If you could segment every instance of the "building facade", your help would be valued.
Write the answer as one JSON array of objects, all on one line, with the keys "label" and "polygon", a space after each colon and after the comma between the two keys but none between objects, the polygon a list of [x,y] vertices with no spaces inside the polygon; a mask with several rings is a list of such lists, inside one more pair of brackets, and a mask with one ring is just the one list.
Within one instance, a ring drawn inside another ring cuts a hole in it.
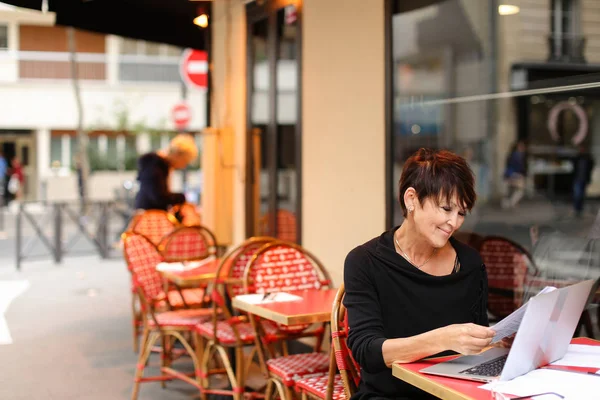
[{"label": "building facade", "polygon": [[[190,106],[192,116],[188,130],[199,133],[206,125],[206,90],[186,88],[182,83],[179,71],[182,49],[171,46],[76,30],[75,35],[77,70],[80,86],[83,114],[83,128],[89,135],[89,156],[91,167],[90,197],[94,199],[110,199],[125,180],[135,178],[135,161],[138,154],[165,146],[175,129],[172,116],[173,107],[184,99]],[[25,176],[24,200],[68,200],[77,198],[73,159],[77,144],[75,133],[78,122],[78,113],[71,76],[70,54],[67,28],[54,25],[53,13],[44,14],[0,4],[0,119],[0,146],[7,157],[17,156],[24,166]]]},{"label": "building facade", "polygon": [[[581,144],[597,159],[600,155],[595,94],[597,78],[599,6],[593,0],[435,1],[391,1],[328,0],[268,1],[213,3],[213,64],[215,87],[225,89],[214,95],[211,124],[217,135],[206,143],[203,164],[207,191],[204,204],[208,224],[235,243],[255,233],[279,234],[287,229],[280,214],[293,215],[298,240],[322,259],[339,283],[345,257],[350,249],[402,221],[397,202],[397,184],[404,160],[419,147],[447,148],[464,155],[474,169],[479,201],[463,228],[480,233],[503,235],[531,249],[533,228],[560,230],[570,235],[585,235],[598,208],[593,199],[600,191],[599,168],[593,169],[584,218],[571,220],[574,159]],[[503,200],[521,197],[515,187],[507,194],[505,167],[511,149],[518,140],[526,142],[526,179],[522,201],[503,209]],[[292,63],[296,69],[294,91],[284,91],[283,70]],[[228,168],[215,156],[220,144],[226,143]],[[258,122],[252,112],[262,106],[267,108],[266,119]],[[280,117],[282,112],[295,112],[295,119],[284,123]],[[283,189],[293,181],[291,198]]]}]

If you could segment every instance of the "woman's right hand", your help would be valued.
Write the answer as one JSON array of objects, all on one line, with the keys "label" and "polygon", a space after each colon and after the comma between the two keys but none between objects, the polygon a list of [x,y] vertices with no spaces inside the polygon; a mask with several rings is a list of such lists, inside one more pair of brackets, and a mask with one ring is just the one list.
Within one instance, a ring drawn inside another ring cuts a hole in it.
[{"label": "woman's right hand", "polygon": [[444,339],[446,342],[446,348],[448,349],[464,355],[471,355],[480,353],[485,348],[490,345],[492,339],[495,333],[491,328],[471,323],[464,324],[453,324],[441,329]]}]

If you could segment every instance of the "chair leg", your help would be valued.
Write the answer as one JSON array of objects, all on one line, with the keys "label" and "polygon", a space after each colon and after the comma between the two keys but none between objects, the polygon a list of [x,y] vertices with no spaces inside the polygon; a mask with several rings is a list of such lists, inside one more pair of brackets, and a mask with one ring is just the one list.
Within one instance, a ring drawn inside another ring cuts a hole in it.
[{"label": "chair leg", "polygon": [[139,353],[140,348],[140,344],[139,340],[141,320],[140,319],[140,314],[136,307],[136,303],[137,297],[134,293],[132,296],[132,304],[131,302],[132,310],[132,320],[133,342],[133,347],[135,354]]},{"label": "chair leg", "polygon": [[[147,362],[151,353],[152,348],[157,340],[160,338],[160,333],[156,332],[152,332],[149,337],[146,341],[146,345],[140,353],[138,360],[134,381],[134,385],[132,393],[131,400],[137,400],[138,395],[139,391],[139,386],[143,377],[144,369]],[[144,331],[144,336],[147,336],[147,330]]]},{"label": "chair leg", "polygon": [[[270,381],[272,381],[278,393],[281,400],[293,400],[293,395],[289,395],[289,388],[284,387],[283,383],[277,379],[273,377],[269,377]],[[265,400],[269,400],[266,397]]]},{"label": "chair leg", "polygon": [[294,393],[293,388],[285,386],[285,392],[286,400],[294,400],[295,397]]},{"label": "chair leg", "polygon": [[236,347],[235,351],[236,363],[236,376],[237,388],[233,388],[234,392],[234,397],[233,395],[234,400],[242,400],[245,387],[245,381],[244,370],[245,362],[243,348],[241,347]]},{"label": "chair leg", "polygon": [[[167,367],[169,363],[167,359],[169,357],[170,349],[170,337],[167,337],[161,333],[161,344],[162,350],[160,356],[161,362],[161,366],[162,367]],[[161,386],[163,389],[166,388],[166,381],[162,380],[164,381],[161,381]],[[161,374],[162,376],[166,376],[162,368],[161,369]]]}]

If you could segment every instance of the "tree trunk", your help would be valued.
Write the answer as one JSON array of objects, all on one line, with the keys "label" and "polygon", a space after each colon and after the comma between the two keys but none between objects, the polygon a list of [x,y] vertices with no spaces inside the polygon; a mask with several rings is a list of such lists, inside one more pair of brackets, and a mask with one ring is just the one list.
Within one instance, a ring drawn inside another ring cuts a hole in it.
[{"label": "tree trunk", "polygon": [[87,199],[87,185],[89,174],[89,162],[87,152],[88,137],[83,128],[83,121],[84,117],[78,76],[76,56],[76,48],[75,29],[69,26],[67,30],[68,46],[70,55],[71,77],[76,102],[77,112],[77,125],[76,134],[78,146],[75,165],[77,169],[80,200],[83,206]]}]

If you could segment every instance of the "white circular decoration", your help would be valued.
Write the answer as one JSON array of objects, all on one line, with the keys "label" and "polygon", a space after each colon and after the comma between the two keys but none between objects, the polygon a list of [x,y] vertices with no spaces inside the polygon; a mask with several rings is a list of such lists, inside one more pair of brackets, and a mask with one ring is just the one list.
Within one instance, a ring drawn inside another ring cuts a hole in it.
[{"label": "white circular decoration", "polygon": [[582,143],[588,132],[588,119],[585,110],[578,104],[566,101],[558,103],[551,108],[548,115],[548,127],[551,137],[555,142],[559,142],[559,136],[557,130],[557,122],[559,114],[563,111],[569,109],[573,111],[579,120],[578,130],[572,139],[572,144],[578,145]]}]

